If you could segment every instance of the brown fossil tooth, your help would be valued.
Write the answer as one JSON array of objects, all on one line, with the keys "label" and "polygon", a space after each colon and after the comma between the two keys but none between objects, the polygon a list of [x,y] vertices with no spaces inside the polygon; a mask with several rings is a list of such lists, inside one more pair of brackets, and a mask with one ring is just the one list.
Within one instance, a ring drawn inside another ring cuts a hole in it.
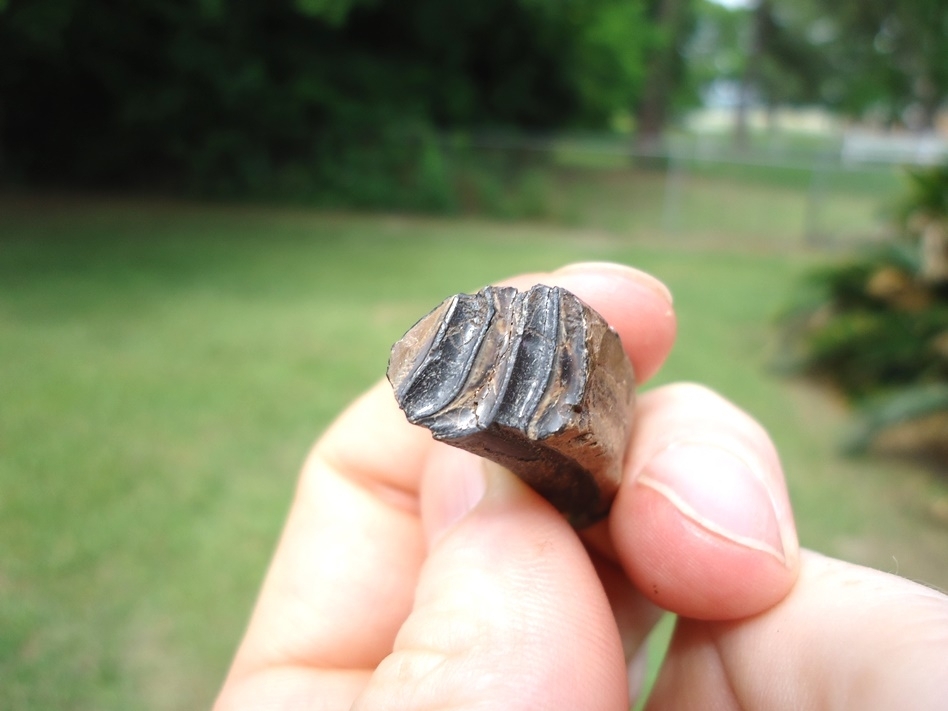
[{"label": "brown fossil tooth", "polygon": [[618,488],[634,405],[634,373],[618,336],[599,314],[563,288],[538,285],[522,293],[511,287],[488,287],[473,295],[459,294],[449,298],[417,323],[392,348],[387,374],[398,402],[410,422],[427,427],[437,439],[486,457],[513,471],[563,512],[577,528],[605,517]]}]

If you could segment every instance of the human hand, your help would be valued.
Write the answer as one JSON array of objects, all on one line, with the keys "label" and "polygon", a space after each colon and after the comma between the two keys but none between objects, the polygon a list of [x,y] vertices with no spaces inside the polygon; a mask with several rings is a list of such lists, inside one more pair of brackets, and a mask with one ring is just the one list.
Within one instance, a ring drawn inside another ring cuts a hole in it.
[{"label": "human hand", "polygon": [[[679,709],[944,708],[948,705],[948,597],[902,579],[800,551],[779,461],[766,432],[747,415],[706,388],[695,385],[663,386],[641,395],[622,485],[608,519],[578,535],[550,505],[508,472],[439,442],[406,422],[385,382],[379,384],[350,407],[317,443],[304,468],[292,509],[247,631],[216,704],[216,710],[351,709],[383,710],[466,709],[619,711],[630,706],[628,666],[664,608],[681,616],[649,708]],[[675,321],[667,291],[649,276],[616,265],[575,265],[551,274],[522,276],[507,283],[523,288],[538,282],[566,287],[601,313],[618,331],[641,382],[657,371],[674,341]]]}]

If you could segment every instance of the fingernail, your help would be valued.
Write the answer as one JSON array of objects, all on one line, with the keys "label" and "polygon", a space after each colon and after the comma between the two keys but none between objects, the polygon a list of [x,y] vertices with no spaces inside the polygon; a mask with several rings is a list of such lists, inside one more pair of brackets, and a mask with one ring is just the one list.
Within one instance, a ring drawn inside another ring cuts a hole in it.
[{"label": "fingernail", "polygon": [[687,443],[674,445],[662,451],[647,463],[636,479],[637,484],[648,487],[668,500],[681,514],[709,532],[750,549],[768,553],[787,566],[788,562],[775,502],[762,475],[757,473],[741,458],[723,449],[709,445]]},{"label": "fingernail", "polygon": [[482,466],[476,460],[455,471],[445,472],[439,476],[435,496],[425,521],[429,542],[431,546],[472,510],[483,499],[486,489],[486,475]]},{"label": "fingernail", "polygon": [[622,278],[635,282],[652,291],[670,304],[674,303],[672,294],[664,283],[646,272],[621,264],[610,262],[581,262],[568,265],[557,270],[557,273],[584,272],[596,271],[603,272],[610,272]]}]

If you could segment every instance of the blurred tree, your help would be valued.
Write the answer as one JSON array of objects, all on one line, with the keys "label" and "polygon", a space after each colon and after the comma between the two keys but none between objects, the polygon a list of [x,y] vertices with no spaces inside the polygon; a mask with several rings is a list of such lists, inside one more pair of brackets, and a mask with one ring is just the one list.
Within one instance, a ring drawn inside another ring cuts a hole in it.
[{"label": "blurred tree", "polygon": [[[790,104],[820,103],[855,116],[877,118],[886,123],[900,122],[914,129],[931,129],[948,96],[948,8],[942,0],[759,0],[747,8],[728,9],[706,0],[697,3],[697,29],[686,50],[690,70],[707,84],[719,79],[741,82],[742,108],[752,100],[767,107]],[[736,112],[737,136],[742,136],[742,113]]]},{"label": "blurred tree", "polygon": [[705,89],[716,81],[736,83],[744,73],[750,44],[751,10],[741,6],[731,8],[709,0],[699,0],[695,5],[695,27],[684,50],[689,75],[698,86]]},{"label": "blurred tree", "polygon": [[440,0],[165,0],[0,0],[7,3],[0,15],[0,152],[6,177],[32,183],[165,186],[226,195],[308,193],[358,196],[357,202],[411,199],[442,180],[433,136],[436,129],[499,127],[539,130],[570,126],[601,126],[635,99],[644,78],[644,49],[653,30],[644,15],[644,0],[482,0],[476,3],[447,3]]},{"label": "blurred tree", "polygon": [[748,145],[747,111],[752,95],[765,107],[771,117],[779,106],[815,103],[820,100],[819,87],[825,71],[825,63],[801,30],[797,16],[799,5],[773,0],[759,0],[752,12],[750,45],[744,70],[735,121],[735,142],[742,148]]},{"label": "blurred tree", "polygon": [[912,128],[928,129],[933,127],[937,111],[948,98],[948,8],[943,0],[812,0],[815,12],[808,28],[810,38],[828,60],[831,69],[823,88],[824,99],[834,105],[853,114],[875,113],[888,122],[901,120]]},{"label": "blurred tree", "polygon": [[776,0],[759,0],[754,6],[727,8],[709,0],[703,0],[697,4],[696,29],[686,51],[689,69],[696,81],[706,87],[722,84],[733,89],[735,143],[741,148],[747,145],[747,111],[752,104],[762,105],[772,115],[778,106],[815,103],[821,100],[820,92],[827,68],[825,59],[813,46],[805,33],[813,14],[804,5]]},{"label": "blurred tree", "polygon": [[672,108],[681,89],[686,85],[684,53],[694,26],[694,2],[690,0],[647,0],[648,17],[657,30],[654,34],[647,56],[647,71],[644,89],[635,105],[636,127],[636,145],[639,150],[646,153],[654,153],[662,149],[664,131],[669,120]]},{"label": "blurred tree", "polygon": [[734,119],[734,139],[736,147],[742,150],[748,148],[749,142],[748,111],[755,94],[765,94],[762,85],[763,74],[761,64],[773,46],[776,24],[773,19],[772,3],[768,0],[759,0],[752,14],[750,25],[748,48],[743,70],[740,79]]}]

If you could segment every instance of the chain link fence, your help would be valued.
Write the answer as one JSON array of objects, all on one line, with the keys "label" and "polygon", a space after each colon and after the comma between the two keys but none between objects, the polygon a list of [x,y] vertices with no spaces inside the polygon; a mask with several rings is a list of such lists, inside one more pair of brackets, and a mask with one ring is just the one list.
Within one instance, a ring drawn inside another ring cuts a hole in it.
[{"label": "chain link fence", "polygon": [[815,135],[772,132],[753,136],[748,145],[738,148],[727,134],[682,134],[669,137],[662,150],[646,151],[636,148],[631,140],[609,136],[534,137],[484,136],[444,139],[444,157],[458,183],[461,209],[505,216],[534,218],[603,231],[621,238],[713,243],[765,249],[848,249],[879,241],[891,233],[891,210],[904,188],[905,166],[945,159],[940,144],[921,154],[908,142],[894,147],[885,141],[855,143],[844,135]]}]

